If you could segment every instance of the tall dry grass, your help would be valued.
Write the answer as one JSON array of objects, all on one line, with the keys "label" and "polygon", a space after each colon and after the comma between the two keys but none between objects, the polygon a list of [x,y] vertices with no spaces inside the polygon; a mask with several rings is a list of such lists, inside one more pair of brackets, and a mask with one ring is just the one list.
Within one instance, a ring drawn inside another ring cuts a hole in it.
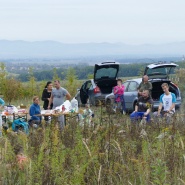
[{"label": "tall dry grass", "polygon": [[[19,185],[26,184],[31,185],[35,184],[42,185],[51,185],[72,184],[76,185],[87,184],[92,185],[97,184],[101,185],[108,184],[116,185],[123,184],[137,185],[168,184],[185,184],[185,134],[185,125],[183,112],[177,113],[170,125],[166,124],[162,119],[159,124],[152,123],[144,128],[140,127],[136,124],[131,124],[128,116],[116,114],[112,115],[106,113],[103,107],[94,107],[95,116],[93,123],[89,125],[88,121],[81,127],[75,118],[69,120],[67,125],[61,133],[55,121],[51,124],[35,130],[31,130],[29,135],[21,134],[9,133],[0,139],[0,156],[1,160],[0,167],[0,184],[7,185],[5,184]],[[16,155],[21,153],[27,157],[27,160],[21,165],[17,163]]]}]

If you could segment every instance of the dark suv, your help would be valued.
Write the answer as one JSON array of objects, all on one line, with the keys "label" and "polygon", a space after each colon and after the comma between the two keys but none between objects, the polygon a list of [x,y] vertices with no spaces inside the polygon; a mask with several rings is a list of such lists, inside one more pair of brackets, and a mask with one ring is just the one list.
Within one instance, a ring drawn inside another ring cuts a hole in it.
[{"label": "dark suv", "polygon": [[78,101],[78,105],[85,104],[89,101],[90,104],[95,105],[100,101],[105,101],[105,96],[111,93],[112,92],[112,88],[117,84],[116,78],[117,80],[117,76],[119,69],[119,63],[115,62],[101,62],[103,63],[95,64],[94,69],[94,79],[91,79],[84,82],[81,87],[78,91],[75,97]]}]

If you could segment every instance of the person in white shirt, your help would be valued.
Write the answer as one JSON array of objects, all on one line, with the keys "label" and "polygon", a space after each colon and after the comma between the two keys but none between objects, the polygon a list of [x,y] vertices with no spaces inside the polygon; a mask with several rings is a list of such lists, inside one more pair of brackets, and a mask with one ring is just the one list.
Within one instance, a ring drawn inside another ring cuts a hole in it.
[{"label": "person in white shirt", "polygon": [[[175,94],[170,92],[169,89],[169,87],[167,83],[163,83],[161,86],[164,92],[165,93],[160,96],[160,103],[158,109],[159,110],[153,113],[153,114],[155,118],[158,117],[166,117],[167,119],[167,123],[169,123],[171,117],[175,112],[175,108],[176,98]],[[163,107],[163,111],[162,109]]]}]

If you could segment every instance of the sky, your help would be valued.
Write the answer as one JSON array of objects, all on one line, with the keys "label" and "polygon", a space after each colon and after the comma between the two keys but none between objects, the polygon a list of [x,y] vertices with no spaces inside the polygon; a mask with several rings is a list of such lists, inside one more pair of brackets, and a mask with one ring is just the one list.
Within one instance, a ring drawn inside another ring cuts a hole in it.
[{"label": "sky", "polygon": [[0,0],[0,39],[13,40],[39,41],[46,40],[52,40],[67,43],[109,42],[113,43],[120,42],[128,44],[155,44],[177,42],[181,42],[185,41],[185,0],[103,0]]}]

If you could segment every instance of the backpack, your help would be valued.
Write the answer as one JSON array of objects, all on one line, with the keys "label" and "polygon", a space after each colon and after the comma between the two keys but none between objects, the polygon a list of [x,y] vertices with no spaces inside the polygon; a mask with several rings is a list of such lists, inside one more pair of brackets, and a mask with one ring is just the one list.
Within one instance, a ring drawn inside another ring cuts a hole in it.
[{"label": "backpack", "polygon": [[26,120],[19,118],[21,119],[17,119],[13,121],[12,126],[12,130],[16,132],[19,130],[20,130],[24,131],[27,135],[29,132],[28,123],[26,122],[24,121]]}]

